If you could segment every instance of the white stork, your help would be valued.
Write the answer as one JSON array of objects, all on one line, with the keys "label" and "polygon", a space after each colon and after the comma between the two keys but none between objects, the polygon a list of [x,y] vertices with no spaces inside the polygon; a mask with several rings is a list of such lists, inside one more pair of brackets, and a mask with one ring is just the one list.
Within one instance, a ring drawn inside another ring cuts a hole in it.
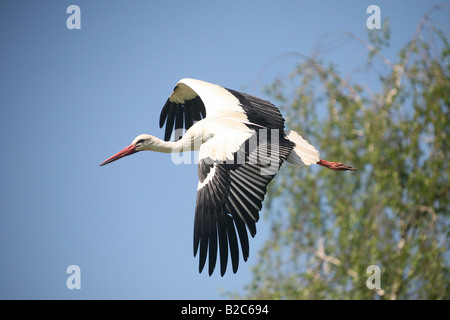
[{"label": "white stork", "polygon": [[[354,167],[338,162],[328,162],[319,158],[319,152],[296,132],[284,130],[284,120],[278,108],[269,102],[253,96],[199,80],[183,79],[178,82],[163,108],[160,117],[160,128],[166,124],[164,141],[152,135],[142,134],[135,138],[130,145],[104,161],[99,166],[104,165],[139,151],[147,150],[167,153],[191,151],[198,151],[198,175],[199,179],[196,202],[194,226],[194,257],[200,248],[199,272],[202,272],[209,251],[209,276],[213,273],[216,263],[218,248],[220,255],[221,276],[225,273],[230,252],[233,273],[237,272],[239,260],[238,237],[243,259],[247,261],[249,254],[248,230],[253,238],[257,232],[255,224],[258,220],[267,187],[284,161],[297,165],[302,163],[306,165],[317,164],[333,170],[347,170],[356,171]],[[169,141],[175,128],[175,141]]]}]

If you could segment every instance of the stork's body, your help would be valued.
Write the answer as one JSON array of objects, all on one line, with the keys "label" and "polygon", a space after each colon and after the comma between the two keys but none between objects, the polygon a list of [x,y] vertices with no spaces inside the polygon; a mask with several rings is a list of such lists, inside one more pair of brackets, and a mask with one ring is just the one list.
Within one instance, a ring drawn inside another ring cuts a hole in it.
[{"label": "stork's body", "polygon": [[[352,167],[338,162],[328,162],[319,158],[319,152],[298,134],[292,131],[285,131],[283,118],[277,108],[269,102],[246,94],[194,79],[182,79],[177,85],[161,111],[160,126],[166,125],[164,141],[153,136],[144,134],[137,137],[132,144],[103,162],[103,165],[139,151],[146,150],[169,153],[176,152],[199,151],[198,174],[199,178],[194,223],[194,256],[200,250],[200,259],[199,272],[203,269],[208,254],[210,276],[214,270],[218,251],[220,252],[221,276],[225,273],[230,252],[233,272],[237,272],[239,259],[239,241],[243,258],[246,262],[249,254],[248,230],[253,238],[256,233],[256,226],[267,186],[276,174],[284,161],[294,164],[318,164],[334,170],[356,170]],[[174,141],[168,141],[175,130]]]}]

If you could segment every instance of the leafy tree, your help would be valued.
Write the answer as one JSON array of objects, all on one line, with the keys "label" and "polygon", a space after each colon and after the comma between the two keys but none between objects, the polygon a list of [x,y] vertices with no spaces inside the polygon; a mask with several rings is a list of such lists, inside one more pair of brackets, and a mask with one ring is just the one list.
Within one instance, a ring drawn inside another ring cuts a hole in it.
[{"label": "leafy tree", "polygon": [[[259,254],[259,261],[253,269],[253,280],[245,288],[244,298],[267,299],[450,299],[449,247],[450,223],[449,153],[450,125],[450,59],[449,32],[441,31],[430,17],[437,13],[448,13],[449,5],[439,5],[432,8],[419,23],[412,39],[400,50],[397,61],[390,61],[382,53],[389,46],[390,30],[386,20],[382,30],[369,30],[369,42],[365,42],[349,33],[343,35],[365,45],[367,55],[362,73],[379,78],[369,86],[362,85],[364,77],[358,73],[351,79],[342,77],[333,62],[324,62],[319,54],[303,60],[288,77],[276,80],[268,89],[268,93],[277,100],[290,128],[297,131],[325,153],[322,158],[349,163],[358,168],[358,172],[334,172],[313,166],[302,170],[291,166],[284,166],[270,190],[270,202],[266,212],[271,224],[271,236]],[[381,289],[369,289],[365,284],[370,274],[366,269],[373,264],[380,268]]]}]

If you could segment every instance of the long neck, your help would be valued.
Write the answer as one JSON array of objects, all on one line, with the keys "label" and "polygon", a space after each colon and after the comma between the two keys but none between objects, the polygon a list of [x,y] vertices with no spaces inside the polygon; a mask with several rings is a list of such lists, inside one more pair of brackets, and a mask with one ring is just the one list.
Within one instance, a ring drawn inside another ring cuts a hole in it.
[{"label": "long neck", "polygon": [[190,137],[185,134],[181,139],[175,142],[169,141],[164,141],[158,138],[154,137],[153,143],[151,145],[147,145],[144,150],[154,151],[164,153],[178,153],[183,152],[190,151],[194,150],[194,145]]}]

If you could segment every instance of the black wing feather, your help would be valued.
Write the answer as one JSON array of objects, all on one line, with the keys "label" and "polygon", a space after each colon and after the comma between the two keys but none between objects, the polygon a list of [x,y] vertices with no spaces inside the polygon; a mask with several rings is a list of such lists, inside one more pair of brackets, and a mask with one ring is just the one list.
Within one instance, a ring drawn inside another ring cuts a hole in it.
[{"label": "black wing feather", "polygon": [[217,214],[218,220],[218,226],[217,224],[218,232],[219,246],[221,274],[222,276],[225,274],[227,266],[228,258],[228,224],[227,224],[225,215],[221,209],[221,212]]},{"label": "black wing feather", "polygon": [[182,132],[184,119],[184,110],[183,106],[177,106],[176,112],[175,131],[175,141],[176,141],[180,140],[183,134]]},{"label": "black wing feather", "polygon": [[169,107],[171,103],[169,98],[167,100],[161,112],[159,122],[160,128],[162,128],[167,118],[168,113],[169,111]]},{"label": "black wing feather", "polygon": [[193,101],[191,100],[187,101],[186,101],[184,109],[185,110],[184,114],[185,118],[185,128],[190,128],[193,124],[194,120],[193,119],[193,111],[192,113],[193,107]]},{"label": "black wing feather", "polygon": [[[166,124],[165,131],[164,140],[169,142],[172,131],[175,130],[176,134],[175,137],[175,141],[180,140],[184,128],[186,131],[197,121],[199,121],[206,117],[206,109],[204,103],[198,95],[197,96],[188,100],[184,100],[183,102],[176,102],[171,100],[172,95],[166,102],[161,111],[159,123],[161,129]],[[177,87],[174,88],[174,94],[177,90]]]},{"label": "black wing feather", "polygon": [[270,102],[266,100],[230,89],[227,89],[230,93],[234,95],[239,101],[242,108],[247,116],[249,122],[257,124],[265,127],[271,129],[284,129],[284,119],[281,114],[278,108]]},{"label": "black wing feather", "polygon": [[[199,271],[200,273],[203,269],[204,265],[206,261],[209,239],[210,234],[209,233],[209,223],[210,215],[202,215],[201,220],[201,233],[202,235],[200,239],[200,257]],[[206,204],[205,209],[208,210],[208,205]]]},{"label": "black wing feather", "polygon": [[239,251],[237,238],[235,228],[233,221],[234,221],[233,217],[229,215],[225,215],[227,224],[228,236],[229,241],[230,251],[232,266],[233,273],[236,273],[238,269],[239,261]]},{"label": "black wing feather", "polygon": [[[254,146],[254,150],[248,150],[248,144],[244,143],[239,152],[245,152],[244,163],[214,161],[209,158],[200,160],[198,167],[199,180],[201,185],[197,193],[197,201],[194,226],[194,255],[196,255],[198,246],[200,248],[200,273],[206,261],[207,251],[209,255],[209,274],[211,275],[215,267],[218,248],[220,253],[221,275],[223,276],[226,270],[228,257],[230,254],[233,273],[237,272],[239,264],[239,241],[244,261],[248,260],[249,248],[248,231],[253,238],[256,233],[256,225],[268,185],[278,171],[281,165],[293,148],[293,144],[280,135],[279,140],[279,154],[273,154],[276,167],[269,169],[270,164],[262,162],[249,162],[250,159],[265,159],[266,155],[259,157],[259,148],[263,145]],[[210,227],[206,229],[197,220],[208,221]],[[243,159],[235,155],[234,159]],[[204,182],[208,177],[208,183]],[[258,131],[254,131],[257,136]]]},{"label": "black wing feather", "polygon": [[173,103],[170,103],[168,109],[168,113],[166,122],[165,135],[165,141],[169,141],[170,139],[171,133],[173,129],[177,105]]},{"label": "black wing feather", "polygon": [[239,238],[241,245],[242,253],[244,261],[247,261],[249,254],[249,244],[248,235],[246,230],[245,223],[240,219],[235,219],[234,221],[239,237]]}]

